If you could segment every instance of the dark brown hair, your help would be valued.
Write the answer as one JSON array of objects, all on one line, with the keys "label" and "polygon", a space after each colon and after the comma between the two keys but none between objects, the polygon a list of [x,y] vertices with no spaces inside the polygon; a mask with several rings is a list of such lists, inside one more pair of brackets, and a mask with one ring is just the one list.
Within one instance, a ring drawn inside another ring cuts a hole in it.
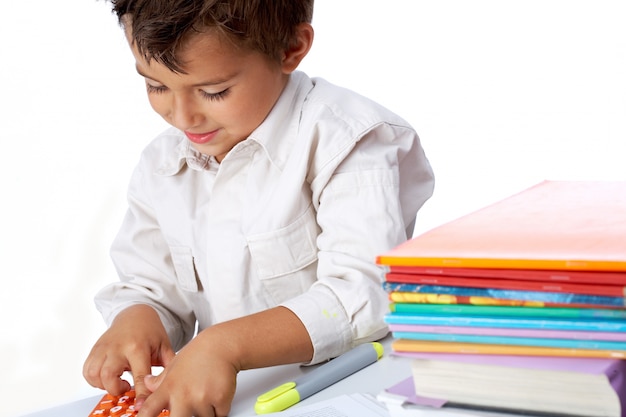
[{"label": "dark brown hair", "polygon": [[213,29],[236,45],[263,53],[273,59],[280,59],[284,51],[293,43],[296,27],[301,23],[311,23],[313,11],[313,0],[111,0],[113,11],[122,25],[130,25],[133,41],[141,54],[149,61],[153,59],[166,66],[172,71],[183,72],[181,63],[177,57],[177,52],[191,34]]}]

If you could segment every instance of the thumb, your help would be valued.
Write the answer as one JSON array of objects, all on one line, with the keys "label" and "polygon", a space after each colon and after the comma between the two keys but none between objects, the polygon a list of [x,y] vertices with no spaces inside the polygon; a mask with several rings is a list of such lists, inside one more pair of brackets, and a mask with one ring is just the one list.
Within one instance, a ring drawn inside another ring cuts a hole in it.
[{"label": "thumb", "polygon": [[135,383],[136,396],[135,405],[136,410],[139,411],[145,401],[149,395],[157,389],[161,382],[163,376],[155,376],[151,374],[146,374],[141,378],[136,380]]},{"label": "thumb", "polygon": [[175,353],[171,348],[167,347],[162,348],[159,355],[160,357],[159,365],[163,366],[163,370],[160,375],[155,376],[150,373],[145,373],[139,378],[135,380],[135,387],[137,394],[135,405],[137,410],[139,410],[145,401],[147,397],[159,387],[164,377],[165,369],[175,357]]},{"label": "thumb", "polygon": [[161,373],[161,374],[157,376],[151,375],[146,375],[144,379],[144,383],[146,387],[149,391],[154,392],[160,385],[164,377],[164,373]]}]

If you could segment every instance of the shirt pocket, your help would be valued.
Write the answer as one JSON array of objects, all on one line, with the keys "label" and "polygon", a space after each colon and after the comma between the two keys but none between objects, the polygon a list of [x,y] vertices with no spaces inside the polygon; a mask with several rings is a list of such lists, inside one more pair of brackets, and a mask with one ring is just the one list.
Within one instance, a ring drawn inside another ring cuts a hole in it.
[{"label": "shirt pocket", "polygon": [[171,246],[170,250],[172,261],[174,267],[179,288],[189,292],[198,292],[199,288],[196,276],[192,252],[191,248],[182,246]]},{"label": "shirt pocket", "polygon": [[310,205],[304,214],[287,226],[277,230],[249,236],[246,238],[252,262],[252,266],[263,286],[277,303],[287,300],[306,291],[316,281],[317,243],[317,237],[321,231],[317,223],[314,207]]}]

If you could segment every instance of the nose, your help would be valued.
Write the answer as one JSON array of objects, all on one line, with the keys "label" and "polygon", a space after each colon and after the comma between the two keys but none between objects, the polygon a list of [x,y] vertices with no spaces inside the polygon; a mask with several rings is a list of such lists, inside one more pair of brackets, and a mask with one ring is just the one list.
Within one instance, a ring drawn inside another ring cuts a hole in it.
[{"label": "nose", "polygon": [[185,95],[174,95],[172,99],[169,115],[170,123],[174,126],[182,130],[189,130],[201,124],[204,118],[199,103],[192,97]]}]

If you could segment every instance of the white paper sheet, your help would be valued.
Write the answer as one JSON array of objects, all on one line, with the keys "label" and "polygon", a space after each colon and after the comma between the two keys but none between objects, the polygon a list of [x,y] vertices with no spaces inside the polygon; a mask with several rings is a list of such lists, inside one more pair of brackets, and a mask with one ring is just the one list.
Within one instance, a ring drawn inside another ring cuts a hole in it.
[{"label": "white paper sheet", "polygon": [[372,395],[359,393],[357,394],[343,395],[327,400],[304,406],[298,405],[278,413],[265,414],[264,416],[297,417],[391,417],[385,406],[380,403]]}]

